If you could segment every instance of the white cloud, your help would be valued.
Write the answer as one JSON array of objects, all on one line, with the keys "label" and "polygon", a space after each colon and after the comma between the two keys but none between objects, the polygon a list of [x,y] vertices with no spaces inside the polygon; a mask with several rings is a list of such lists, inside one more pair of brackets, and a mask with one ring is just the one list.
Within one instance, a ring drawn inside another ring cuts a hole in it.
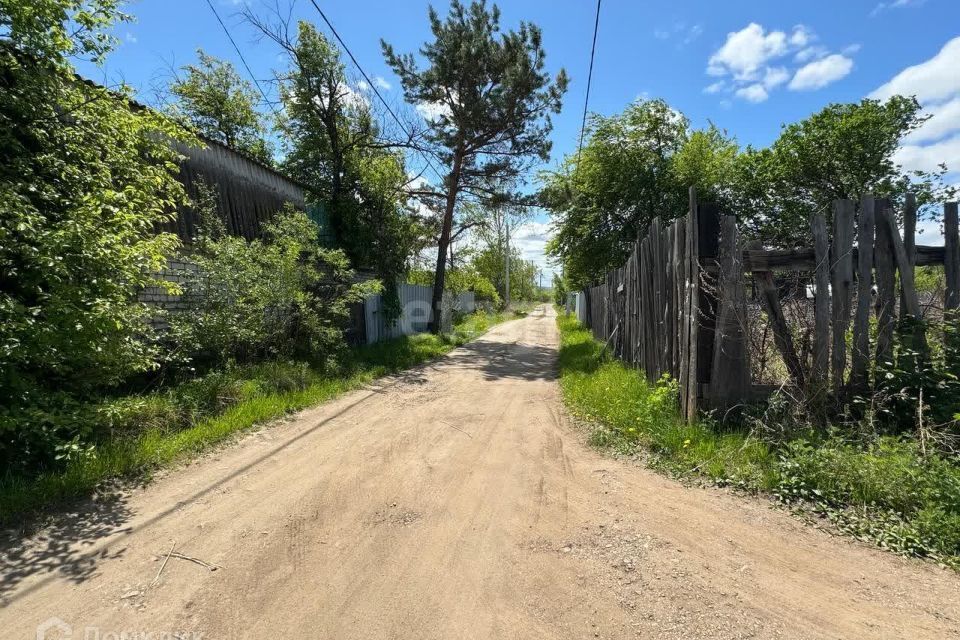
[{"label": "white cloud", "polygon": [[697,23],[689,26],[686,22],[678,21],[668,28],[663,27],[659,27],[654,30],[653,34],[656,39],[665,41],[674,38],[677,40],[677,47],[680,48],[693,42],[699,38],[703,33],[704,29],[702,24]]},{"label": "white cloud", "polygon": [[809,63],[798,70],[788,85],[789,90],[800,91],[817,90],[843,78],[850,73],[853,67],[853,61],[849,58],[840,54],[832,54],[822,59]]},{"label": "white cloud", "polygon": [[813,32],[803,25],[797,25],[790,37],[790,44],[797,47],[805,47],[816,38]]},{"label": "white cloud", "polygon": [[708,73],[715,76],[732,75],[739,80],[751,80],[755,78],[760,68],[769,61],[785,55],[788,51],[788,37],[783,31],[767,31],[758,23],[751,23],[740,31],[729,33],[723,46],[708,59]]},{"label": "white cloud", "polygon": [[[816,43],[817,35],[805,25],[795,25],[791,31],[768,30],[758,23],[751,23],[739,31],[728,33],[724,44],[708,58],[707,75],[727,79],[726,83],[715,82],[704,89],[708,93],[728,92],[739,98],[755,103],[766,101],[771,92],[791,80],[789,87],[795,90],[820,88],[848,74],[854,63],[847,55],[831,54],[828,48]],[[805,66],[793,70],[788,56],[792,56],[792,61]],[[851,54],[855,51],[849,47],[845,51]]]},{"label": "white cloud", "polygon": [[722,79],[711,84],[704,88],[704,93],[710,94],[714,94],[718,93],[722,91],[726,88],[726,82]]},{"label": "white cloud", "polygon": [[935,56],[924,62],[904,69],[892,79],[871,93],[869,97],[877,99],[886,99],[893,95],[915,95],[920,102],[941,100],[960,90],[960,40],[959,36],[947,42]]},{"label": "white cloud", "polygon": [[903,165],[905,170],[936,171],[943,162],[952,172],[960,169],[960,65],[960,36],[949,41],[930,59],[904,69],[868,96],[874,99],[885,100],[894,95],[915,95],[923,107],[922,114],[931,117],[916,130],[906,136],[894,157],[895,162]]},{"label": "white cloud", "polygon": [[520,251],[523,259],[536,263],[540,269],[544,271],[544,285],[547,286],[551,279],[553,270],[548,261],[545,251],[546,244],[552,236],[552,228],[549,223],[543,222],[531,221],[518,226],[515,230],[511,230],[511,245],[517,247]]},{"label": "white cloud", "polygon": [[801,49],[794,57],[794,61],[801,63],[805,63],[815,59],[819,59],[828,55],[829,51],[826,47],[819,45],[814,45]]},{"label": "white cloud", "polygon": [[429,121],[434,121],[439,119],[443,116],[450,116],[451,112],[448,105],[440,103],[435,103],[421,102],[416,105],[417,112],[425,119]]},{"label": "white cloud", "polygon": [[360,81],[357,86],[360,91],[366,92],[370,90],[370,85],[365,81]]},{"label": "white cloud", "polygon": [[874,17],[886,10],[891,9],[908,8],[912,7],[915,8],[924,4],[926,0],[891,0],[889,1],[881,2],[876,5],[870,13],[870,17]]},{"label": "white cloud", "polygon": [[922,171],[937,171],[941,163],[946,163],[949,168],[956,170],[960,165],[960,132],[951,137],[932,144],[925,145],[913,144],[906,144],[901,146],[894,155],[894,161],[909,171],[917,170]]},{"label": "white cloud", "polygon": [[931,105],[922,112],[930,118],[917,129],[906,136],[904,142],[911,144],[935,141],[960,128],[960,94],[945,103]]},{"label": "white cloud", "polygon": [[133,44],[138,42],[138,40],[136,36],[132,33],[128,31],[127,31],[124,38],[126,42]]},{"label": "white cloud", "polygon": [[688,31],[684,37],[682,41],[683,44],[688,44],[696,40],[702,35],[703,31],[703,26],[699,24],[692,26]]},{"label": "white cloud", "polygon": [[388,91],[392,89],[392,86],[387,80],[380,76],[375,76],[373,79],[373,83],[379,88]]},{"label": "white cloud", "polygon": [[754,103],[759,103],[768,99],[768,93],[763,84],[755,83],[741,88],[735,91],[735,95],[748,101]]},{"label": "white cloud", "polygon": [[770,90],[786,82],[790,77],[789,71],[784,67],[768,67],[765,71],[763,79],[763,85],[765,89]]}]

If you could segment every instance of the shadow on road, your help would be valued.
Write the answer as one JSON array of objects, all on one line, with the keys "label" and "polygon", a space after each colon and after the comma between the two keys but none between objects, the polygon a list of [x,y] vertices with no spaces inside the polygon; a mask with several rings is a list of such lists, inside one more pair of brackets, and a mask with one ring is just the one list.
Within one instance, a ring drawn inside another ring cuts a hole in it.
[{"label": "shadow on road", "polygon": [[18,532],[5,532],[0,543],[0,605],[6,605],[10,595],[22,581],[33,575],[55,572],[74,583],[80,583],[94,575],[100,561],[122,556],[126,549],[122,547],[114,549],[105,548],[97,552],[89,553],[83,550],[102,538],[119,533],[129,533],[132,529],[124,526],[131,515],[124,494],[115,490],[77,504],[72,511],[58,514],[32,538],[20,540]]},{"label": "shadow on road", "polygon": [[480,339],[464,346],[448,357],[448,363],[465,368],[478,368],[486,380],[515,379],[534,381],[539,380],[556,380],[559,374],[557,359],[557,349],[541,345],[532,345],[521,343],[506,343]]}]

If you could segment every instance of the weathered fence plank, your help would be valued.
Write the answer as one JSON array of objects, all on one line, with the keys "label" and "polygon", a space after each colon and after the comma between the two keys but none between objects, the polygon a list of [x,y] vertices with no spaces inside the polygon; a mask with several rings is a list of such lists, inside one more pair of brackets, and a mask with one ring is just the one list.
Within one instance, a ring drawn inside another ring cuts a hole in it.
[{"label": "weathered fence plank", "polygon": [[801,389],[805,387],[805,383],[803,367],[794,345],[792,334],[784,316],[777,289],[771,272],[756,272],[761,288],[761,298],[774,335],[774,342],[784,361],[791,379],[796,386]]},{"label": "weathered fence plank", "polygon": [[712,369],[710,383],[710,407],[725,410],[739,403],[748,394],[750,383],[750,372],[746,302],[741,249],[735,216],[724,215],[720,221],[720,242],[718,259],[720,270],[717,295],[718,305]]},{"label": "weathered fence plank", "polygon": [[[716,333],[717,295],[717,284],[716,271],[720,230],[720,217],[718,207],[712,203],[704,203],[699,205],[697,245],[700,278],[698,314],[693,320],[699,326],[696,345],[697,355],[696,377],[698,393],[702,385],[710,385],[712,372],[712,363]],[[710,268],[709,274],[706,267]]]},{"label": "weathered fence plank", "polygon": [[[902,217],[903,223],[903,243],[910,271],[913,272],[913,268],[916,264],[916,235],[917,215],[916,198],[914,193],[908,192],[905,197]],[[905,302],[905,298],[902,286],[901,287],[901,307],[904,307]]]},{"label": "weathered fence plank", "polygon": [[850,323],[851,289],[853,278],[852,255],[854,215],[854,203],[849,200],[836,200],[833,205],[833,240],[831,248],[832,276],[831,288],[833,331],[831,369],[833,392],[838,397],[844,385],[844,373],[846,365],[846,333]]},{"label": "weathered fence plank", "polygon": [[944,204],[944,229],[945,235],[944,258],[944,266],[946,286],[944,305],[945,310],[956,310],[960,305],[960,237],[958,237],[958,202],[949,202]]},{"label": "weathered fence plank", "polygon": [[700,275],[698,249],[699,227],[699,208],[695,188],[689,187],[689,202],[687,215],[684,262],[685,266],[685,284],[684,303],[685,317],[682,329],[683,365],[680,382],[683,414],[689,422],[695,420],[699,409],[697,399],[698,390],[697,383],[697,352],[696,348],[700,326],[696,320],[699,314],[699,281]]},{"label": "weathered fence plank", "polygon": [[[893,243],[889,227],[885,224],[878,224],[876,228],[875,251],[874,257],[877,292],[876,302],[877,328],[877,341],[875,353],[875,360],[879,365],[891,362],[896,314],[895,267],[893,253]],[[875,199],[875,216],[880,220],[883,212],[889,208],[889,199]]]},{"label": "weathered fence plank", "polygon": [[890,236],[895,262],[899,272],[901,288],[905,307],[901,310],[901,316],[908,315],[918,320],[921,314],[918,296],[915,287],[914,273],[904,243],[900,237],[891,208],[886,208],[881,213],[882,224],[886,226]]},{"label": "weathered fence plank", "polygon": [[814,214],[811,219],[811,226],[813,238],[815,260],[814,339],[811,376],[811,383],[824,388],[827,381],[829,357],[830,307],[829,283],[830,269],[827,228],[823,214]]},{"label": "weathered fence plank", "polygon": [[850,379],[850,385],[852,389],[859,392],[867,387],[870,356],[870,330],[869,321],[872,293],[873,250],[875,235],[875,203],[872,195],[865,195],[861,200],[857,239],[858,248],[857,261],[857,304],[854,321],[853,334],[853,344]]}]

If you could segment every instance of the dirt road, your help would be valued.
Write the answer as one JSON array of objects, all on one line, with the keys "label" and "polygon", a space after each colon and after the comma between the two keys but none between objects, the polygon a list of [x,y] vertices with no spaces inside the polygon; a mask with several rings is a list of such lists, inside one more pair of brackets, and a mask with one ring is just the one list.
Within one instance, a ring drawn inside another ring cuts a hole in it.
[{"label": "dirt road", "polygon": [[73,638],[117,638],[110,633],[196,633],[208,638],[960,638],[960,580],[955,574],[812,529],[764,503],[714,490],[684,487],[634,464],[612,460],[590,450],[563,417],[556,378],[557,335],[552,310],[544,307],[525,319],[501,325],[481,339],[439,361],[299,415],[284,424],[263,429],[187,467],[175,470],[147,487],[85,507],[29,541],[5,546],[0,557],[1,636],[34,639],[37,625],[54,615],[73,628]]}]

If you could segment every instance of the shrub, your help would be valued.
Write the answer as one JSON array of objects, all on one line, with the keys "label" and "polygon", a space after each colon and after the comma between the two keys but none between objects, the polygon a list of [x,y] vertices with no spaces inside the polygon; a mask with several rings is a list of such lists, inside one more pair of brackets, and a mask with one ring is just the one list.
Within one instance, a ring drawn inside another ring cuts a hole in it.
[{"label": "shrub", "polygon": [[786,502],[805,501],[813,503],[822,513],[853,533],[875,539],[894,550],[921,555],[960,556],[960,468],[954,462],[935,454],[923,455],[916,441],[887,436],[868,446],[845,442],[836,438],[817,443],[801,440],[790,442],[781,451],[780,480],[775,493]]},{"label": "shrub", "polygon": [[113,0],[37,0],[33,2],[0,2],[3,36],[0,47],[0,219],[0,464],[16,468],[53,461],[61,444],[73,451],[83,449],[75,443],[89,436],[89,425],[76,401],[157,366],[158,352],[147,323],[147,309],[135,299],[137,290],[154,283],[150,275],[176,247],[176,237],[155,231],[186,198],[178,179],[178,156],[169,141],[194,142],[192,136],[158,113],[130,107],[127,95],[77,81],[70,60],[75,57],[99,60],[113,47],[109,31],[114,22],[124,19]]},{"label": "shrub", "polygon": [[195,306],[190,312],[171,315],[171,336],[180,363],[207,369],[224,365],[227,361],[250,362],[280,358],[302,358],[322,361],[344,348],[343,330],[348,316],[348,305],[375,290],[373,283],[353,284],[351,271],[344,253],[320,247],[317,227],[301,212],[288,207],[264,227],[264,238],[251,241],[236,237],[225,237],[208,227],[196,241],[196,250],[187,257],[199,267],[190,273],[184,286],[185,298]]}]

